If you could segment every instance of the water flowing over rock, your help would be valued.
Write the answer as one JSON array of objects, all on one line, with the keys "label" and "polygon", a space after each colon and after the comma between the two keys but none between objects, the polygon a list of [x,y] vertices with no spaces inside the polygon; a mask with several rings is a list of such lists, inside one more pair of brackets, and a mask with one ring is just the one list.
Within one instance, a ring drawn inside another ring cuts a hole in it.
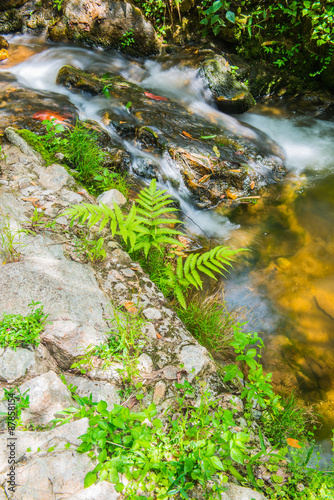
[{"label": "water flowing over rock", "polygon": [[[253,189],[268,182],[281,178],[285,171],[282,152],[278,146],[264,134],[240,123],[235,119],[212,109],[205,117],[197,115],[174,100],[153,94],[119,76],[110,74],[102,80],[99,76],[85,72],[71,66],[63,66],[58,73],[57,82],[74,92],[88,93],[98,99],[103,123],[116,129],[120,136],[127,140],[131,139],[141,146],[145,153],[133,165],[134,171],[140,175],[151,177],[157,176],[163,161],[172,163],[182,175],[181,179],[169,178],[166,170],[162,174],[163,179],[171,182],[177,188],[182,180],[191,193],[196,204],[201,208],[217,205],[223,197],[236,198],[253,194]],[[110,98],[105,98],[105,106],[101,97],[107,85]]]}]

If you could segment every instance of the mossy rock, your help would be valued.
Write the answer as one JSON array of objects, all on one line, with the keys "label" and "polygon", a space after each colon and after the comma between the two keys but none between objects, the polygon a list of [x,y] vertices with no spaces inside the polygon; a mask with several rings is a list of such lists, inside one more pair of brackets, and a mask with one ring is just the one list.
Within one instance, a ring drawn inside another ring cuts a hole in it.
[{"label": "mossy rock", "polygon": [[18,8],[24,5],[29,0],[1,0],[0,9],[0,11],[5,11],[11,9]]},{"label": "mossy rock", "polygon": [[212,54],[212,56],[207,57],[200,65],[200,73],[206,82],[212,93],[218,108],[222,111],[228,113],[234,113],[238,114],[246,111],[255,105],[255,101],[247,86],[243,83],[238,81],[227,60],[222,56]]}]

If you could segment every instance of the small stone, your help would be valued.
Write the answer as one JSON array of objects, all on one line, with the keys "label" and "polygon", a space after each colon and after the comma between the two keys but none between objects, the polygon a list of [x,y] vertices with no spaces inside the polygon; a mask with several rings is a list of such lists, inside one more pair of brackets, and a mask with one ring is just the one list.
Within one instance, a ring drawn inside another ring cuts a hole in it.
[{"label": "small stone", "polygon": [[96,201],[100,204],[104,204],[113,209],[114,207],[113,203],[114,201],[117,205],[122,206],[126,204],[127,203],[127,199],[125,197],[121,192],[116,189],[110,189],[112,190],[106,191],[100,195],[98,197]]},{"label": "small stone", "polygon": [[114,264],[118,264],[129,265],[133,262],[132,261],[130,257],[127,253],[120,249],[115,249],[111,254],[111,262]]},{"label": "small stone", "polygon": [[75,182],[73,178],[66,170],[62,165],[53,164],[40,172],[39,179],[40,184],[46,189],[50,189],[54,191],[58,191],[62,188],[66,186],[70,187],[75,185]]},{"label": "small stone", "polygon": [[19,181],[19,189],[21,190],[30,186],[31,186],[31,180],[27,178],[21,178]]},{"label": "small stone", "polygon": [[154,404],[158,405],[160,403],[164,396],[166,391],[166,386],[164,382],[163,381],[159,381],[156,385],[154,391],[153,400]]},{"label": "small stone", "polygon": [[138,359],[138,363],[137,367],[140,373],[143,374],[149,374],[152,372],[153,368],[153,363],[152,359],[146,354],[144,353],[140,355]]},{"label": "small stone", "polygon": [[203,347],[199,345],[189,345],[184,347],[183,347],[179,356],[180,362],[189,373],[188,377],[188,381],[191,382],[195,376],[199,375],[201,371],[208,367],[211,369],[212,364],[213,364],[209,357],[207,350]]},{"label": "small stone", "polygon": [[122,269],[121,272],[124,276],[128,277],[132,277],[135,276],[135,272],[131,269],[129,268],[125,268],[127,269]]},{"label": "small stone", "polygon": [[61,161],[64,159],[65,155],[63,153],[59,152],[54,155],[56,159],[57,158],[60,162]]},{"label": "small stone", "polygon": [[158,320],[162,318],[161,312],[158,309],[154,308],[148,308],[143,311],[144,316],[149,320]]},{"label": "small stone", "polygon": [[79,194],[73,191],[65,189],[63,189],[60,194],[61,199],[71,204],[78,204],[82,202],[83,201],[83,197]]},{"label": "small stone", "polygon": [[168,380],[176,380],[177,378],[177,374],[179,370],[180,369],[176,367],[171,365],[169,365],[163,368],[163,376]]},{"label": "small stone", "polygon": [[56,222],[57,224],[66,225],[68,222],[67,218],[64,216],[59,216],[61,217],[56,218]]}]

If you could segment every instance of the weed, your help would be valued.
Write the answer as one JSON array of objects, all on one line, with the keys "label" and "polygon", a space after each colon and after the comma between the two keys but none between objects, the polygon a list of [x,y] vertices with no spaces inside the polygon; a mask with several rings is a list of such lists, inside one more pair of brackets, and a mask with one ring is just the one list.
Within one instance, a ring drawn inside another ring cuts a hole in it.
[{"label": "weed", "polygon": [[30,399],[29,395],[26,396],[30,389],[28,389],[25,393],[21,394],[19,387],[8,389],[4,388],[4,397],[2,401],[7,401],[8,408],[6,413],[0,411],[0,416],[7,416],[7,428],[10,435],[13,436],[14,434],[15,428],[21,425],[21,414],[23,409],[29,408],[30,401],[28,400]]},{"label": "weed", "polygon": [[214,357],[224,359],[231,350],[230,342],[233,338],[233,331],[232,326],[235,320],[216,296],[209,296],[204,299],[196,293],[189,301],[186,310],[180,307],[176,309],[178,315],[192,335],[198,340],[201,345],[205,346]]},{"label": "weed", "polygon": [[99,194],[105,191],[112,189],[117,189],[126,197],[128,194],[129,189],[126,181],[125,176],[119,174],[104,167],[98,174],[94,176],[90,189],[93,194]]},{"label": "weed", "polygon": [[59,12],[62,8],[62,5],[64,0],[53,0],[53,7],[57,9]]},{"label": "weed", "polygon": [[11,220],[9,215],[7,215],[2,217],[2,221],[0,223],[0,254],[4,260],[2,263],[3,264],[19,261],[21,257],[20,250],[22,246],[20,243],[20,235],[27,232],[23,229],[17,229],[13,230],[11,226],[10,220]]},{"label": "weed", "polygon": [[97,240],[89,240],[86,236],[76,240],[75,241],[74,251],[87,257],[91,262],[95,262],[103,260],[106,256],[106,252],[103,246],[104,244],[104,240],[102,237]]},{"label": "weed", "polygon": [[38,346],[40,342],[39,335],[46,325],[48,316],[43,311],[43,306],[36,308],[40,303],[32,301],[29,305],[31,311],[26,317],[18,314],[10,314],[4,313],[2,320],[0,320],[0,347],[8,347],[14,350],[18,347],[23,347],[31,345],[34,346]]},{"label": "weed", "polygon": [[134,44],[135,42],[134,38],[133,37],[133,30],[128,30],[130,31],[127,31],[122,35],[120,39],[120,43],[123,48],[128,47]]}]

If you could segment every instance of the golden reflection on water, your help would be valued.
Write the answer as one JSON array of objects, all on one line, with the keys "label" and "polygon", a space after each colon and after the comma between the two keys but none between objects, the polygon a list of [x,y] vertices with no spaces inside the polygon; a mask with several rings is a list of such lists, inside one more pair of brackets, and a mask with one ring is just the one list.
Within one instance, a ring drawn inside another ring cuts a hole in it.
[{"label": "golden reflection on water", "polygon": [[[257,204],[239,207],[233,213],[232,220],[241,224],[241,228],[235,231],[230,240],[235,246],[251,244],[253,260],[245,257],[246,264],[251,268],[249,272],[249,281],[252,286],[270,300],[273,306],[285,319],[285,326],[280,331],[272,332],[265,337],[266,347],[263,358],[265,369],[273,373],[273,382],[277,389],[285,393],[297,390],[308,403],[320,403],[322,415],[334,426],[334,230],[334,203],[332,196],[334,185],[334,175],[325,179],[316,181],[313,186],[304,178],[289,179],[281,186],[267,190]],[[256,309],[252,312],[256,317]]]}]

